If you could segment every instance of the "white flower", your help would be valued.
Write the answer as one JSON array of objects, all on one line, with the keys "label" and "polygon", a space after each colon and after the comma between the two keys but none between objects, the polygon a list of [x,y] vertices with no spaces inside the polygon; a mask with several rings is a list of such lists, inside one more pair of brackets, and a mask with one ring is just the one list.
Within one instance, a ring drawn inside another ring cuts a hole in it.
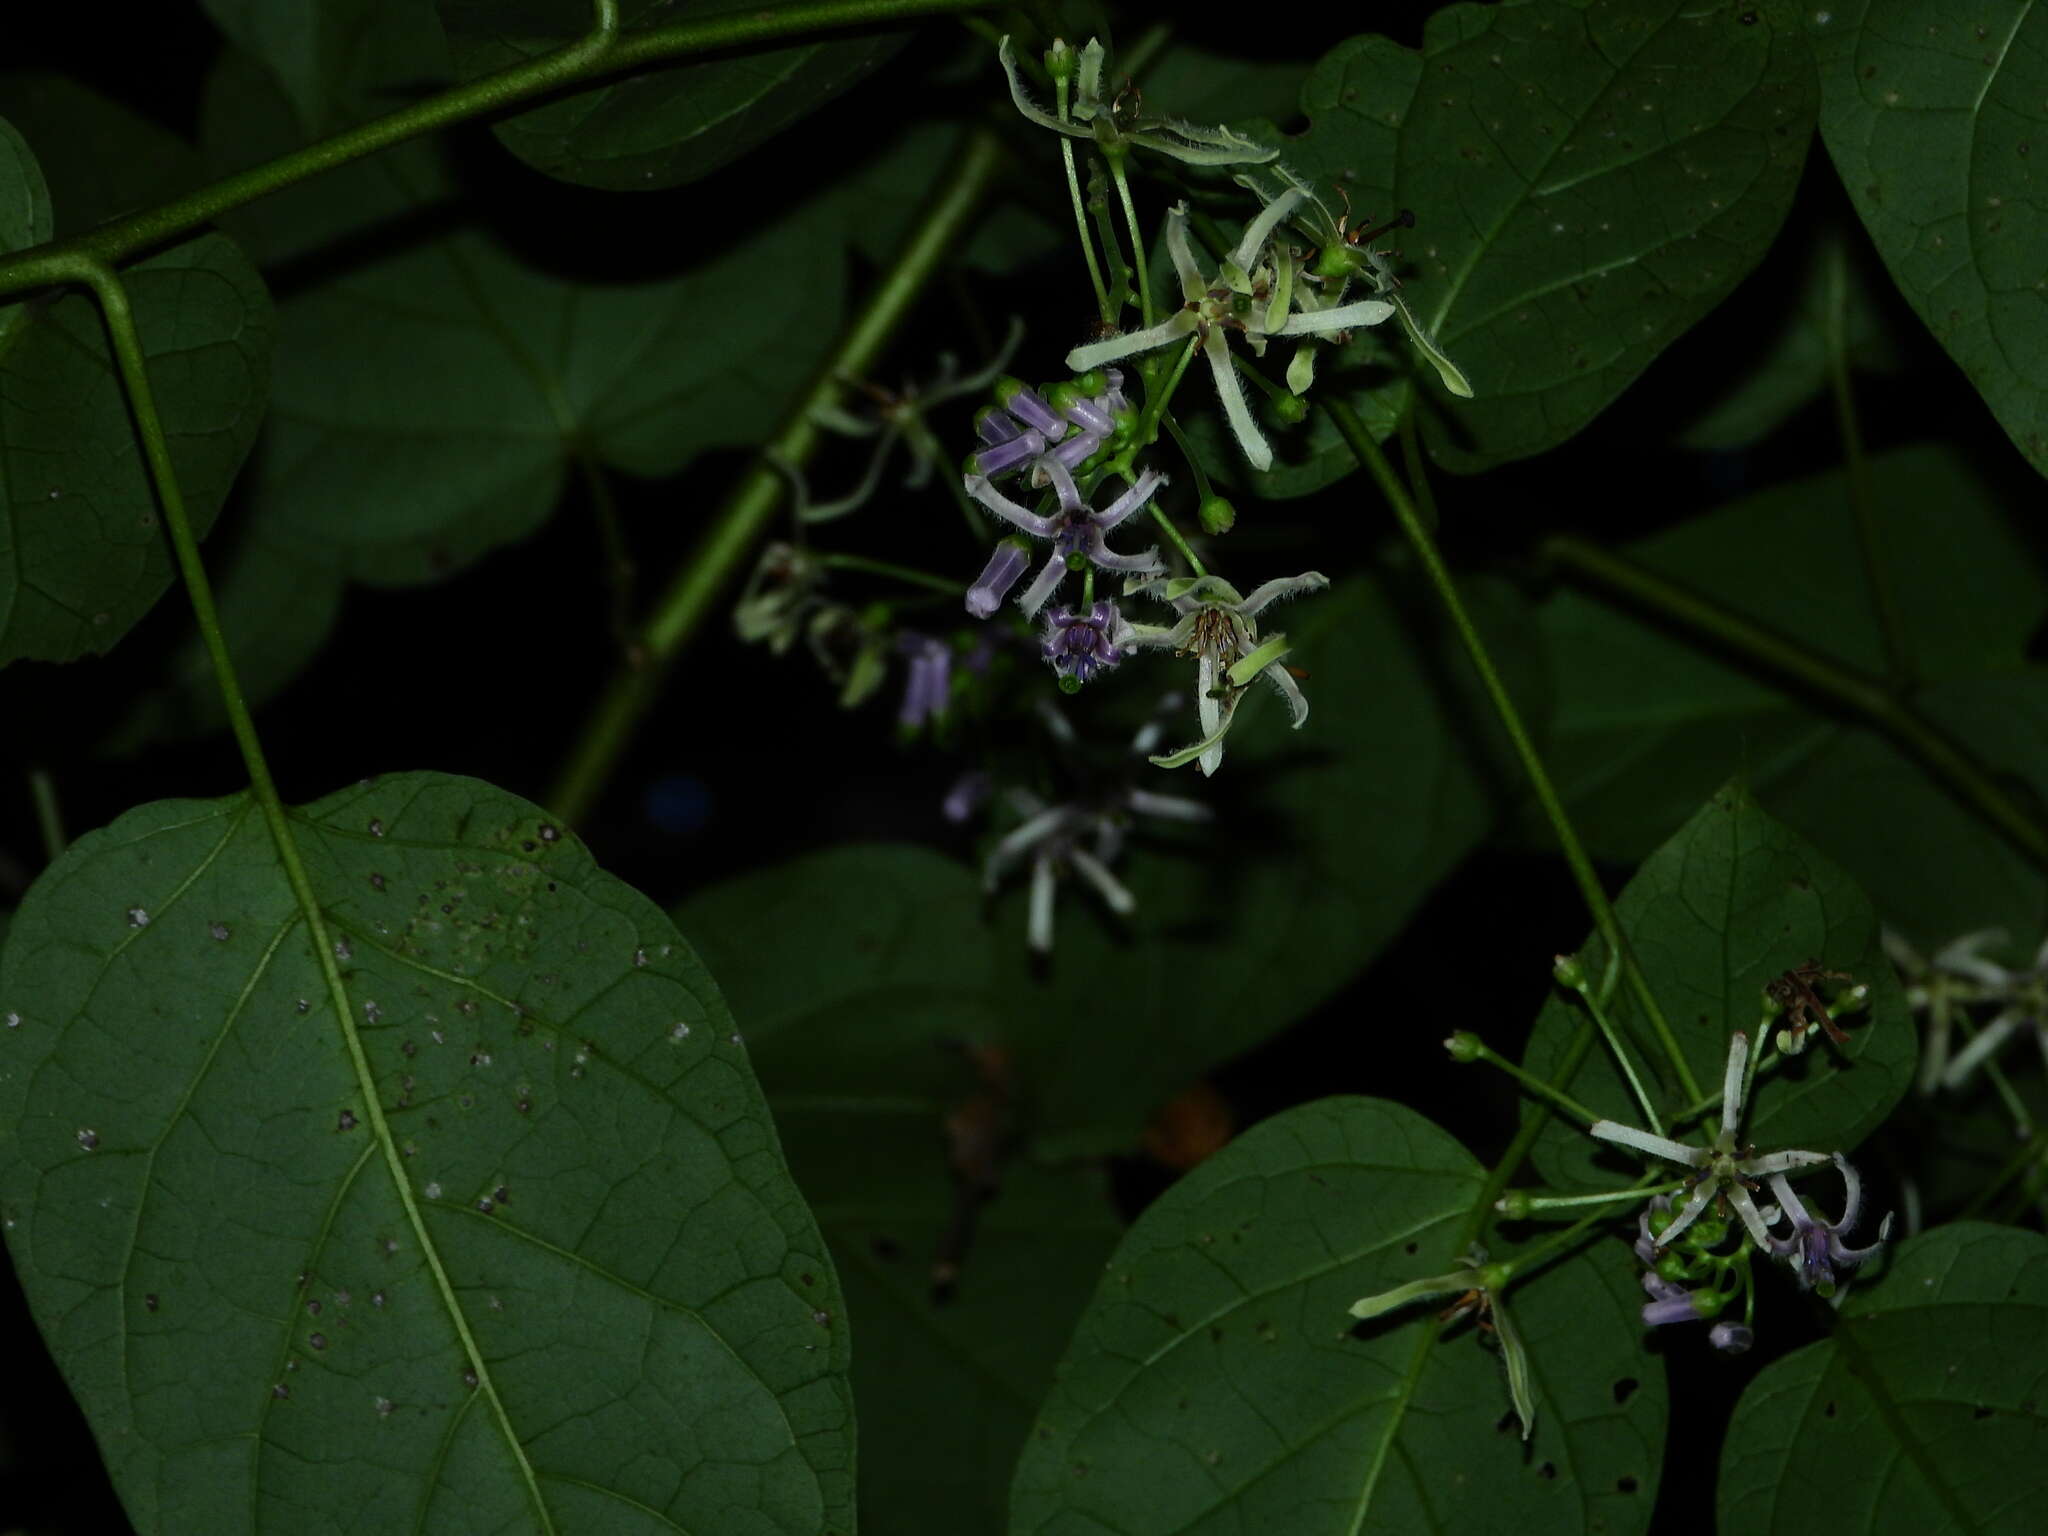
[{"label": "white flower", "polygon": [[1189,163],[1207,165],[1259,163],[1272,160],[1278,152],[1223,127],[1207,127],[1176,120],[1117,113],[1118,102],[1103,100],[1101,86],[1106,49],[1093,37],[1076,57],[1070,46],[1056,39],[1047,62],[1056,69],[1076,68],[1072,121],[1060,118],[1032,101],[1022,82],[1008,35],[999,43],[999,59],[1006,73],[1014,105],[1031,122],[1068,137],[1093,140],[1111,155],[1131,146],[1149,149]]},{"label": "white flower", "polygon": [[1694,1169],[1692,1190],[1676,1218],[1656,1236],[1658,1248],[1668,1245],[1696,1220],[1718,1195],[1732,1206],[1759,1247],[1771,1251],[1770,1216],[1759,1210],[1751,1194],[1758,1180],[1831,1162],[1831,1154],[1791,1149],[1758,1156],[1753,1146],[1740,1156],[1736,1139],[1745,1103],[1750,1042],[1745,1032],[1732,1035],[1725,1073],[1720,1133],[1708,1147],[1690,1146],[1647,1131],[1606,1120],[1597,1121],[1588,1129],[1594,1137]]}]

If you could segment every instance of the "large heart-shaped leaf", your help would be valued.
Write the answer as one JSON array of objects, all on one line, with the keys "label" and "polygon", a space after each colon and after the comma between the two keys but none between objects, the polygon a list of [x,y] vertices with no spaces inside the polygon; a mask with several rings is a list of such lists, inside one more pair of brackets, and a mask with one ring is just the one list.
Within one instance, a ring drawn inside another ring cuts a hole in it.
[{"label": "large heart-shaped leaf", "polygon": [[[1380,37],[1357,37],[1327,54],[1302,90],[1311,128],[1285,148],[1285,158],[1335,205],[1339,188],[1357,216],[1413,209],[1418,224],[1402,241],[1408,301],[1471,380],[1476,398],[1453,402],[1391,324],[1359,351],[1329,359],[1319,388],[1341,389],[1366,418],[1392,423],[1418,370],[1438,407],[1426,421],[1432,451],[1448,467],[1466,472],[1550,448],[1580,430],[1676,338],[1716,306],[1764,254],[1789,207],[1817,110],[1810,63],[1788,7],[1702,7],[1683,0],[1527,0],[1495,6],[1453,5],[1430,17],[1419,56]],[[1349,471],[1331,426],[1320,421],[1280,456],[1298,469],[1280,484],[1296,495]]]},{"label": "large heart-shaped leaf", "polygon": [[302,127],[314,137],[331,133],[377,113],[391,111],[447,80],[452,68],[433,0],[202,0],[205,10],[236,45],[264,63],[288,98]]},{"label": "large heart-shaped leaf", "polygon": [[1846,1533],[1915,1532],[2025,1533],[2035,1530],[2048,1488],[2048,1416],[2042,1405],[2048,1377],[2048,1240],[2034,1232],[1964,1221],[1901,1242],[1880,1278],[1858,1286],[1839,1310],[1829,1337],[1773,1363],[1752,1381],[1737,1406],[1722,1453],[1718,1504],[1720,1529],[1783,1536],[1825,1528]]},{"label": "large heart-shaped leaf", "polygon": [[[2021,939],[2048,921],[2048,892],[2036,867],[1887,738],[1854,721],[1816,717],[1807,698],[1776,679],[1602,597],[1566,591],[1545,603],[1540,621],[1557,686],[1549,736],[1552,765],[1575,818],[1600,856],[1634,862],[1731,773],[1743,772],[1762,802],[1849,871],[1875,902],[1882,919],[1926,947],[1972,929],[2005,926]],[[2048,793],[2048,671],[2026,659],[2027,644],[2048,608],[2048,575],[2016,523],[2031,506],[1950,450],[1918,446],[1872,460],[1873,520],[1880,569],[1899,605],[1916,686],[1911,702],[2024,796]],[[1777,486],[1621,551],[1631,560],[1733,612],[1874,677],[1884,676],[1885,655],[1858,547],[1846,476],[1838,472]]]},{"label": "large heart-shaped leaf", "polygon": [[252,799],[153,803],[78,841],[28,895],[0,965],[0,1198],[15,1267],[139,1528],[164,1532],[664,1528],[806,1535],[851,1528],[851,1431],[843,1308],[822,1242],[787,1173],[739,1037],[709,976],[666,919],[529,804],[477,781],[409,773],[364,783],[283,818],[306,869],[302,904]]},{"label": "large heart-shaped leaf", "polygon": [[1828,152],[1896,283],[2032,464],[2048,472],[2048,305],[2039,256],[2048,234],[2048,196],[2036,182],[2030,156],[2037,139],[2048,153],[2048,17],[2027,0],[2009,0],[1959,9],[1947,0],[1849,0],[1813,11],[1811,31],[1823,88],[1821,127]]},{"label": "large heart-shaped leaf", "polygon": [[[68,660],[108,650],[155,602],[169,585],[173,564],[96,304],[75,292],[0,305],[0,665],[16,659]],[[228,238],[212,233],[181,244],[123,272],[172,457],[196,532],[207,532],[258,430],[268,386],[273,317],[261,281]],[[49,197],[29,149],[13,129],[0,124],[0,249],[17,249],[49,239],[55,233]]]},{"label": "large heart-shaped leaf", "polygon": [[1448,1336],[1414,1312],[1354,1330],[1347,1309],[1357,1298],[1457,1267],[1456,1236],[1480,1196],[1485,1172],[1460,1145],[1409,1109],[1385,1101],[1335,1097],[1288,1111],[1259,1125],[1179,1182],[1142,1216],[1117,1249],[1065,1358],[1016,1476],[1011,1529],[1018,1536],[1041,1532],[1284,1531],[1303,1536],[1432,1530],[1635,1531],[1648,1527],[1667,1415],[1660,1368],[1642,1351],[1639,1298],[1627,1249],[1607,1243],[1510,1290],[1508,1304],[1531,1357],[1537,1400],[1533,1440],[1517,1438],[1500,1363],[1469,1334]]},{"label": "large heart-shaped leaf", "polygon": [[[871,70],[892,45],[886,38],[863,37],[806,43],[627,76],[508,118],[495,128],[500,140],[522,160],[547,174],[580,185],[617,190],[652,190],[698,179],[789,127]],[[459,72],[468,79],[514,66],[562,48],[589,32],[592,11],[586,0],[438,0]],[[746,0],[625,0],[619,7],[622,36],[759,7]]]},{"label": "large heart-shaped leaf", "polygon": [[[1870,984],[1870,1001],[1838,1049],[1821,1042],[1760,1077],[1744,1123],[1746,1139],[1762,1147],[1849,1151],[1881,1123],[1911,1083],[1918,1042],[1867,899],[1838,867],[1762,811],[1739,785],[1722,790],[1640,868],[1616,902],[1617,917],[1702,1094],[1719,1092],[1731,1033],[1748,1030],[1755,1044],[1765,982],[1811,959]],[[1603,1117],[1638,1126],[1642,1117],[1612,1056],[1598,1044],[1569,1076],[1560,1071],[1573,1039],[1590,1022],[1580,1000],[1558,992],[1545,1001],[1526,1050],[1525,1067]],[[1608,1007],[1666,1123],[1692,1105],[1657,1035],[1627,988],[1619,988]],[[1554,1117],[1532,1150],[1533,1160],[1553,1184],[1612,1186],[1615,1152]],[[1580,952],[1589,975],[1603,975],[1607,949],[1596,936]]]}]

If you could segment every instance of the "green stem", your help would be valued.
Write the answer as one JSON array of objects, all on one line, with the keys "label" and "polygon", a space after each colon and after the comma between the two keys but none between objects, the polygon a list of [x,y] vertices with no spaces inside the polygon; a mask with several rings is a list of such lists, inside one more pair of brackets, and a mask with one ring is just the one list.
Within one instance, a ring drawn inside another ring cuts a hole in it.
[{"label": "green stem", "polygon": [[1112,293],[1112,321],[1120,321],[1123,306],[1133,301],[1132,270],[1125,260],[1116,235],[1114,218],[1109,209],[1102,183],[1100,165],[1092,165],[1090,173],[1091,190],[1086,200],[1088,212],[1095,222]]},{"label": "green stem", "polygon": [[885,577],[958,598],[965,592],[967,583],[881,560],[850,553],[820,555],[818,564],[827,569],[845,570]]},{"label": "green stem", "polygon": [[1198,453],[1171,413],[1161,412],[1160,421],[1179,449],[1195,481],[1198,500],[1206,503],[1212,493],[1212,486]]},{"label": "green stem", "polygon": [[1434,533],[1439,526],[1439,518],[1416,425],[1415,398],[1411,392],[1409,404],[1400,414],[1398,430],[1407,480],[1414,494],[1418,510],[1426,527]]},{"label": "green stem", "polygon": [[615,678],[586,723],[548,802],[558,815],[572,824],[585,818],[604,789],[639,720],[657,697],[666,669],[699,628],[751,552],[784,494],[785,480],[773,466],[775,458],[801,467],[816,450],[819,432],[810,415],[836,399],[842,378],[866,375],[932,275],[960,238],[1000,164],[1000,147],[986,131],[975,132],[955,166],[937,182],[941,190],[835,350],[713,520],[710,529],[665,590],[640,635],[641,663]]},{"label": "green stem", "polygon": [[1563,569],[1644,608],[1676,626],[1715,642],[1722,650],[1761,667],[1872,725],[1915,761],[1961,804],[1977,813],[2037,865],[2048,869],[2048,829],[2008,796],[1989,771],[1956,742],[1873,679],[1627,560],[1577,537],[1561,536],[1545,541],[1541,552]]},{"label": "green stem", "polygon": [[46,769],[35,767],[28,771],[29,787],[47,861],[54,863],[64,852],[67,844],[53,778]]},{"label": "green stem", "polygon": [[[1062,134],[1060,144],[1066,179],[1084,257],[1098,304],[1098,311],[1104,325],[1114,327],[1117,321],[1117,313],[1110,300],[1088,227],[1072,141]],[[1063,122],[1068,119],[1068,100],[1071,88],[1070,78],[1062,77],[1056,82],[1056,106],[1058,115]]]},{"label": "green stem", "polygon": [[1875,500],[1871,473],[1858,421],[1846,339],[1847,251],[1839,242],[1826,254],[1826,295],[1823,326],[1836,419],[1846,462],[1853,522],[1870,598],[1878,621],[1892,692],[1902,695],[1911,685],[1912,672],[1902,613],[1883,564],[1875,516]]},{"label": "green stem", "polygon": [[609,597],[610,625],[614,638],[623,653],[630,654],[632,639],[631,626],[635,569],[629,552],[617,503],[605,472],[588,448],[579,443],[573,453],[597,522]]},{"label": "green stem", "polygon": [[1509,1075],[1528,1092],[1547,1102],[1588,1127],[1603,1118],[1580,1104],[1560,1089],[1534,1075],[1474,1037],[1474,1059],[1484,1061]]},{"label": "green stem", "polygon": [[1606,1010],[1589,985],[1582,984],[1574,989],[1586,1005],[1630,1087],[1644,1116],[1646,1127],[1659,1136],[1664,1135],[1664,1129],[1633,1061]]},{"label": "green stem", "polygon": [[[1614,1218],[1607,1210],[1595,1210],[1562,1230],[1515,1254],[1507,1263],[1511,1279],[1523,1279],[1562,1256]],[[1610,1204],[1618,1200],[1642,1199],[1651,1195],[1658,1180],[1646,1177],[1632,1187],[1594,1197]]]},{"label": "green stem", "polygon": [[1966,1220],[1980,1215],[2005,1188],[2048,1155],[2048,1131],[2039,1131],[2015,1150],[2007,1160],[1970,1202],[1958,1215],[1957,1220]]},{"label": "green stem", "polygon": [[163,519],[256,801],[297,906],[347,1050],[376,1145],[382,1150],[393,1188],[469,1366],[520,1471],[544,1533],[555,1530],[535,1475],[431,1233],[425,1224],[383,1106],[383,1094],[354,1021],[324,913],[290,827],[226,645],[215,601],[183,500],[147,372],[145,354],[124,286],[110,264],[73,254],[60,280],[86,284],[97,299]]},{"label": "green stem", "polygon": [[28,248],[0,259],[0,297],[77,279],[80,258],[112,265],[145,250],[165,245],[264,195],[416,137],[484,116],[508,113],[548,95],[585,86],[608,77],[704,54],[756,50],[811,34],[894,25],[922,16],[988,9],[994,0],[818,0],[814,3],[738,11],[633,33],[617,31],[616,5],[600,4],[592,31],[560,50],[434,95],[425,100],[68,240]]},{"label": "green stem", "polygon": [[[1451,1248],[1452,1253],[1462,1254],[1479,1238],[1493,1212],[1494,1204],[1501,1196],[1551,1119],[1548,1102],[1538,1102],[1533,1114],[1523,1123],[1500,1161],[1489,1174],[1467,1215]],[[1558,1077],[1568,1082],[1576,1075],[1592,1046],[1593,1032],[1590,1020],[1582,1020],[1559,1065]]]},{"label": "green stem", "polygon": [[1452,620],[1560,844],[1563,854],[1599,931],[1612,952],[1621,954],[1626,981],[1656,1033],[1687,1098],[1697,1098],[1700,1087],[1623,933],[1619,921],[1548,774],[1435,545],[1398,475],[1350,408],[1335,394],[1325,394],[1321,401],[1349,445],[1380,486]]},{"label": "green stem", "polygon": [[1109,157],[1111,175],[1118,192],[1129,235],[1137,281],[1142,325],[1148,328],[1154,324],[1155,314],[1149,283],[1149,253],[1140,228],[1125,169],[1126,153],[1121,150]]}]

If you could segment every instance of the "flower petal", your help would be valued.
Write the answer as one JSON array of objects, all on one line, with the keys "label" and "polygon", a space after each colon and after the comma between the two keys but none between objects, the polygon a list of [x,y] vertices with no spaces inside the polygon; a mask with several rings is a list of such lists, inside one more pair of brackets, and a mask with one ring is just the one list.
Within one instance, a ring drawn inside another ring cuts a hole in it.
[{"label": "flower petal", "polygon": [[1221,330],[1212,328],[1202,347],[1211,367],[1219,400],[1236,441],[1254,469],[1263,472],[1271,468],[1273,452],[1251,414]]},{"label": "flower petal", "polygon": [[1041,539],[1052,539],[1060,526],[1057,520],[1039,516],[1013,501],[992,485],[985,475],[970,475],[963,477],[963,486],[972,498],[989,511],[1015,526]]},{"label": "flower petal", "polygon": [[1697,1168],[1706,1166],[1709,1155],[1705,1149],[1677,1142],[1650,1132],[1607,1120],[1599,1120],[1589,1126],[1589,1133],[1597,1138],[1687,1166]]},{"label": "flower petal", "polygon": [[1083,373],[1103,364],[1152,350],[1178,340],[1194,330],[1197,322],[1193,314],[1181,309],[1165,320],[1149,328],[1131,332],[1074,348],[1066,355],[1065,364],[1072,372]]},{"label": "flower petal", "polygon": [[1301,336],[1378,325],[1396,313],[1394,305],[1383,300],[1369,299],[1320,310],[1301,312],[1291,316],[1272,333],[1282,336]]}]

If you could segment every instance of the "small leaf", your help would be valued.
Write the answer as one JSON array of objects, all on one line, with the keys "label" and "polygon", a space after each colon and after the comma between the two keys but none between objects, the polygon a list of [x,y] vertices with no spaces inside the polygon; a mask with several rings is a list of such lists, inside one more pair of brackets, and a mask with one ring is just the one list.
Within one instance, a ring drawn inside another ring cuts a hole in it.
[{"label": "small leaf", "polygon": [[[67,660],[108,650],[166,591],[173,573],[169,549],[96,304],[73,291],[0,305],[0,665],[18,659]],[[173,460],[196,533],[207,532],[258,430],[267,393],[273,318],[262,282],[227,237],[207,233],[123,271]],[[41,173],[20,135],[0,123],[0,251],[40,243],[55,233]],[[67,232],[73,215],[59,208]]]},{"label": "small leaf", "polygon": [[[894,46],[892,38],[867,36],[800,44],[629,75],[504,119],[494,129],[503,144],[528,165],[566,182],[612,190],[653,190],[697,180],[789,127],[873,69]],[[558,51],[588,33],[592,13],[587,0],[439,0],[440,13],[462,78],[472,79]],[[752,0],[624,0],[619,7],[622,36],[759,8]]]},{"label": "small leaf", "polygon": [[[1639,869],[1616,903],[1616,914],[1703,1095],[1719,1093],[1731,1033],[1744,1030],[1758,1046],[1764,984],[1810,959],[1871,986],[1868,1009],[1847,1018],[1849,1044],[1813,1048],[1759,1075],[1744,1123],[1744,1139],[1767,1151],[1788,1148],[1849,1152],[1881,1123],[1912,1082],[1918,1040],[1867,900],[1841,870],[1756,806],[1743,788],[1724,788]],[[1575,1073],[1561,1074],[1562,1059],[1589,1016],[1579,999],[1554,991],[1539,1015],[1525,1055],[1525,1067],[1603,1117],[1638,1126],[1642,1117],[1611,1054],[1598,1038]],[[1632,1160],[1553,1117],[1531,1155],[1549,1183],[1611,1188],[1616,1170]],[[1618,986],[1608,1007],[1667,1123],[1690,1106],[1668,1057],[1626,985]],[[1608,951],[1596,936],[1578,952],[1589,977],[1603,976]],[[1681,1128],[1680,1139],[1705,1141],[1705,1134]]]},{"label": "small leaf", "polygon": [[0,1198],[16,1270],[138,1528],[170,1533],[305,1527],[307,1510],[343,1510],[364,1529],[577,1531],[631,1521],[801,1536],[851,1528],[851,1432],[844,1311],[821,1239],[787,1174],[738,1035],[711,978],[665,918],[526,802],[476,781],[422,773],[373,780],[286,815],[331,949],[319,954],[264,819],[250,798],[152,803],[79,840],[30,891],[0,956],[0,1009],[22,1019],[0,1035]]},{"label": "small leaf", "polygon": [[2036,1232],[1963,1221],[1900,1242],[1876,1279],[1859,1283],[1836,1315],[1830,1336],[1766,1367],[1743,1392],[1722,1451],[1718,1505],[1720,1529],[1789,1536],[1822,1528],[1846,1534],[1906,1531],[2032,1532],[2048,1490],[2048,1416],[2042,1409],[2048,1378],[2048,1240]]},{"label": "small leaf", "polygon": [[[1016,1474],[1011,1532],[1114,1530],[1134,1536],[1199,1529],[1281,1531],[1307,1536],[1499,1529],[1533,1533],[1647,1529],[1667,1417],[1660,1368],[1641,1348],[1640,1301],[1626,1247],[1610,1241],[1513,1288],[1511,1305],[1534,1369],[1539,1417],[1527,1447],[1517,1431],[1501,1364],[1469,1327],[1444,1334],[1422,1308],[1354,1329],[1347,1311],[1357,1298],[1451,1268],[1458,1233],[1481,1192],[1485,1172],[1463,1148],[1408,1108],[1379,1100],[1333,1097],[1275,1115],[1186,1176],[1146,1211],[1117,1248],[1066,1356]],[[1617,1381],[1656,1383],[1617,1406]]]},{"label": "small leaf", "polygon": [[2036,468],[2048,472],[2048,297],[2042,290],[2039,254],[2044,242],[2044,207],[2030,155],[2048,149],[2048,14],[2012,1],[1959,11],[1945,0],[1850,0],[1813,12],[1811,32],[1823,90],[1820,124],[1829,155],[1898,287],[1978,390],[2020,450]]},{"label": "small leaf", "polygon": [[1452,6],[1431,16],[1419,57],[1381,38],[1355,38],[1327,54],[1302,91],[1311,127],[1282,154],[1341,215],[1340,187],[1357,221],[1412,208],[1417,226],[1399,238],[1405,299],[1471,381],[1476,398],[1449,402],[1435,371],[1389,326],[1377,369],[1323,378],[1362,411],[1396,418],[1416,375],[1438,407],[1424,417],[1432,453],[1450,469],[1468,472],[1551,448],[1583,428],[1670,343],[1714,308],[1765,253],[1792,201],[1817,104],[1803,42],[1777,8],[1698,7],[1683,0],[1528,0],[1488,8]]}]

